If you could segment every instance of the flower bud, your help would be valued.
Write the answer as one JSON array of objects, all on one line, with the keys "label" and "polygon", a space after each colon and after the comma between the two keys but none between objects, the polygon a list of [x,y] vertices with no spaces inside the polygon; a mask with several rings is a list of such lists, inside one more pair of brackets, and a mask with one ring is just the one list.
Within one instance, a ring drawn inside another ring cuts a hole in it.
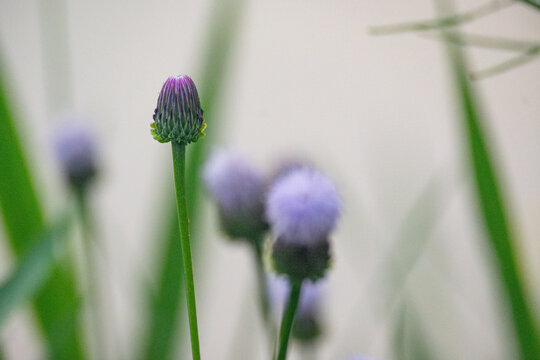
[{"label": "flower bud", "polygon": [[259,240],[268,227],[264,217],[264,199],[266,188],[263,178],[253,166],[245,159],[233,151],[225,150],[220,150],[213,153],[205,165],[203,171],[203,179],[207,188],[218,206],[220,222],[223,230],[231,239],[240,239]]},{"label": "flower bud", "polygon": [[334,185],[321,173],[309,168],[302,168],[293,170],[278,178],[269,191],[266,207],[266,214],[276,239],[272,246],[272,257],[274,268],[277,272],[288,275],[291,281],[301,281],[306,278],[316,280],[324,276],[330,261],[330,251],[329,234],[335,227],[340,213],[341,203]]},{"label": "flower bud", "polygon": [[154,121],[151,125],[151,132],[154,138],[160,142],[164,143],[172,141],[186,145],[196,141],[200,138],[205,136],[204,131],[206,127],[203,116],[203,112],[196,87],[192,79],[187,75],[169,77],[164,84],[159,95],[156,108],[153,117]]},{"label": "flower bud", "polygon": [[88,128],[81,123],[72,122],[63,125],[56,130],[53,137],[53,144],[56,156],[69,183],[74,186],[81,187],[89,183],[96,176],[96,149],[94,136]]}]

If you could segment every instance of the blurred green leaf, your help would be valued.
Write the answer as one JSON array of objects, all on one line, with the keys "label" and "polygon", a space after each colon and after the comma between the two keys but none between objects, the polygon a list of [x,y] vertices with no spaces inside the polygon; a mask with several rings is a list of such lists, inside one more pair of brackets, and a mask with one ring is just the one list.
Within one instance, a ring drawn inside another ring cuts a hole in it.
[{"label": "blurred green leaf", "polygon": [[535,9],[540,9],[540,0],[520,0],[523,2],[531,6],[537,8]]},{"label": "blurred green leaf", "polygon": [[41,236],[37,242],[19,261],[12,273],[0,288],[0,329],[9,315],[18,305],[22,304],[35,294],[47,279],[50,274],[50,270],[53,264],[55,247],[62,245],[66,238],[68,225],[65,219],[49,229]]},{"label": "blurred green leaf", "polygon": [[393,336],[393,345],[394,359],[409,360],[429,360],[438,358],[431,344],[423,327],[421,316],[414,308],[410,302],[404,299],[399,310]]},{"label": "blurred green leaf", "polygon": [[467,76],[467,65],[461,47],[449,45],[448,48],[458,97],[460,103],[463,123],[469,155],[469,160],[474,172],[476,198],[486,231],[486,237],[489,246],[493,251],[496,269],[501,285],[501,294],[508,303],[520,353],[522,359],[540,359],[540,346],[537,328],[534,319],[533,312],[528,303],[523,279],[516,250],[516,239],[513,234],[509,223],[503,194],[494,165],[493,159],[486,140],[483,127],[483,120],[475,94]]},{"label": "blurred green leaf", "polygon": [[436,175],[429,180],[408,210],[396,237],[396,241],[383,261],[373,283],[384,285],[388,292],[384,302],[385,306],[382,310],[386,312],[395,304],[405,287],[410,274],[414,269],[425,249],[430,239],[434,229],[453,191],[443,193],[440,176]]},{"label": "blurred green leaf", "polygon": [[504,51],[521,52],[525,52],[532,48],[540,47],[540,42],[536,41],[528,41],[497,36],[489,36],[471,33],[462,33],[454,34],[454,32],[447,30],[443,36],[441,33],[423,33],[422,36],[428,39],[432,39],[440,41],[444,41],[463,46],[467,46],[484,48]]},{"label": "blurred green leaf", "polygon": [[[44,217],[37,196],[32,177],[26,161],[21,141],[15,125],[15,119],[12,113],[12,106],[7,96],[8,92],[4,76],[5,72],[1,65],[0,68],[0,206],[7,239],[17,258],[21,258],[33,245],[45,228]],[[83,358],[81,347],[78,338],[79,329],[77,315],[78,301],[71,264],[65,261],[52,269],[52,274],[47,282],[38,293],[34,302],[34,307],[39,323],[43,330],[48,346],[48,357],[56,359],[79,359]]]},{"label": "blurred green leaf", "polygon": [[453,14],[433,19],[411,22],[402,23],[371,27],[369,32],[374,35],[384,35],[408,32],[432,30],[462,25],[473,21],[499,10],[513,3],[513,0],[492,0],[473,9],[459,14]]},{"label": "blurred green leaf", "polygon": [[[208,40],[204,54],[201,80],[198,86],[205,118],[208,125],[207,136],[195,144],[188,147],[187,153],[186,176],[186,182],[188,209],[192,229],[191,239],[195,257],[197,257],[197,244],[200,240],[197,231],[200,219],[199,212],[200,183],[199,179],[200,171],[206,152],[218,132],[219,123],[215,111],[221,95],[229,57],[235,40],[244,2],[243,0],[216,0],[215,12],[211,24]],[[150,318],[142,355],[144,359],[171,359],[174,336],[178,328],[178,319],[185,317],[185,309],[178,306],[183,303],[181,297],[183,291],[183,265],[178,240],[179,234],[174,196],[169,195],[163,213],[168,214],[169,222],[166,227],[166,231],[161,235],[158,241],[162,244],[163,254],[161,255],[158,288],[151,301]],[[173,190],[172,184],[169,190]]]},{"label": "blurred green leaf", "polygon": [[500,74],[504,72],[508,71],[520,66],[538,58],[540,51],[540,46],[536,46],[530,48],[519,55],[511,58],[505,61],[482,70],[473,72],[470,75],[472,79],[477,80]]}]

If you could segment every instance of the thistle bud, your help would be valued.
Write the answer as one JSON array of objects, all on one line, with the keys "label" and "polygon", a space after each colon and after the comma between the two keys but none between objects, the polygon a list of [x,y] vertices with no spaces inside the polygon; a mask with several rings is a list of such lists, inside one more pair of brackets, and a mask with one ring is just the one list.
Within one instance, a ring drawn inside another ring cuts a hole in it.
[{"label": "thistle bud", "polygon": [[53,138],[53,144],[56,156],[69,183],[76,187],[81,187],[86,185],[96,176],[96,152],[95,139],[91,131],[81,123],[70,122],[59,127],[55,132]]},{"label": "thistle bud", "polygon": [[309,168],[302,168],[291,171],[278,179],[270,189],[266,205],[266,212],[267,218],[276,237],[272,247],[272,257],[274,268],[277,272],[288,275],[291,281],[301,281],[306,278],[316,280],[324,276],[330,262],[330,249],[329,236],[331,231],[335,228],[340,212],[341,205],[339,197],[333,183],[319,172]]},{"label": "thistle bud", "polygon": [[163,143],[172,141],[186,145],[190,143],[195,142],[200,138],[205,136],[204,131],[206,127],[203,116],[203,112],[196,87],[192,79],[187,75],[169,77],[164,84],[159,95],[156,108],[153,117],[154,121],[151,125],[151,133],[156,140]]},{"label": "thistle bud", "polygon": [[213,153],[205,165],[203,171],[203,178],[206,186],[218,206],[220,222],[223,230],[231,239],[260,239],[262,234],[267,230],[268,226],[264,218],[264,199],[266,188],[263,178],[255,168],[243,157],[229,150],[220,150]]}]

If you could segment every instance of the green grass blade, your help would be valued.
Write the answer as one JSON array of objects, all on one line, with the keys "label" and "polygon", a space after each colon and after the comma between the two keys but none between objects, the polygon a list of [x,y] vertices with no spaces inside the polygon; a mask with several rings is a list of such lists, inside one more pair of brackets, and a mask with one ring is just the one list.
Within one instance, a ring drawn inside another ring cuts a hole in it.
[{"label": "green grass blade", "polygon": [[[188,148],[187,159],[186,184],[189,216],[193,231],[192,236],[192,245],[195,257],[197,252],[197,244],[200,240],[197,236],[197,230],[199,222],[198,209],[200,193],[199,179],[200,169],[207,150],[218,132],[218,124],[215,120],[214,110],[219,101],[227,67],[227,61],[235,39],[244,1],[240,0],[218,1],[204,56],[204,65],[202,71],[202,80],[198,86],[208,128],[206,137]],[[170,219],[165,231],[159,240],[164,251],[159,262],[163,266],[159,271],[159,277],[158,288],[151,302],[149,325],[142,354],[144,359],[166,359],[171,358],[179,318],[183,318],[185,314],[184,308],[180,306],[182,302],[183,285],[182,260],[180,250],[177,245],[177,240],[179,236],[176,208],[172,200],[174,196],[168,196],[166,207],[163,211],[167,214]]]},{"label": "green grass blade", "polygon": [[[5,82],[3,69],[0,65],[0,208],[8,242],[17,258],[21,257],[34,243],[39,236],[45,230],[44,218],[23,150],[21,141],[15,125],[15,119],[12,115]],[[48,357],[56,359],[83,359],[81,345],[78,340],[78,323],[77,314],[78,302],[73,273],[71,267],[67,262],[53,268],[51,277],[38,293],[34,301],[34,308],[40,325],[43,331],[47,344]]]},{"label": "green grass blade", "polygon": [[540,10],[540,0],[521,0],[522,2],[527,4],[539,10]]},{"label": "green grass blade", "polygon": [[513,3],[513,0],[492,0],[473,9],[459,14],[454,14],[434,19],[412,22],[379,26],[376,26],[369,29],[370,33],[374,35],[384,35],[411,32],[432,30],[462,25],[466,24],[493,13]]},{"label": "green grass blade", "polygon": [[472,72],[470,75],[471,79],[478,80],[503,73],[525,64],[538,58],[540,54],[540,46],[531,47],[531,48],[519,55],[511,58],[505,61],[498,64],[492,66],[483,70]]},{"label": "green grass blade", "polygon": [[67,236],[66,232],[68,227],[67,221],[64,220],[49,229],[42,235],[33,248],[32,248],[22,257],[12,273],[0,288],[0,328],[2,327],[9,314],[19,305],[27,301],[30,297],[34,295],[47,279],[54,260],[54,249],[63,243]]},{"label": "green grass blade", "polygon": [[490,247],[493,251],[496,269],[501,285],[501,293],[508,302],[520,353],[522,359],[540,359],[540,347],[537,327],[534,320],[533,312],[527,301],[525,286],[519,264],[519,260],[516,251],[516,242],[509,223],[503,194],[484,133],[483,121],[475,95],[467,76],[467,67],[461,48],[454,46],[448,46],[457,93],[460,103],[464,130],[467,142],[470,163],[473,169],[475,184],[476,198],[482,219],[486,229],[486,238]]}]

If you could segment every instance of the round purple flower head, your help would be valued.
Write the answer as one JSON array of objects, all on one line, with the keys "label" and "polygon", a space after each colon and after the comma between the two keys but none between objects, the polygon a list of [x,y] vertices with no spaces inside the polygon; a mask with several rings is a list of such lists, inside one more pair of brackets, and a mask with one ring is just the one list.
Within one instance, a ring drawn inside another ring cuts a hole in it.
[{"label": "round purple flower head", "polygon": [[83,123],[75,122],[71,122],[63,125],[56,130],[53,136],[53,143],[55,154],[66,176],[71,184],[75,186],[80,186],[85,185],[96,175],[96,149],[95,138],[93,134]]},{"label": "round purple flower head", "polygon": [[266,230],[268,226],[264,218],[264,199],[266,188],[263,178],[253,166],[244,158],[235,152],[228,150],[218,150],[213,153],[205,165],[203,171],[203,179],[205,184],[218,206],[221,224],[227,235],[232,238],[242,238],[254,240],[260,239],[262,233]]},{"label": "round purple flower head", "polygon": [[300,282],[306,279],[316,280],[324,276],[329,266],[330,260],[330,243],[328,237],[335,226],[340,213],[341,204],[336,189],[329,179],[316,170],[304,167],[299,169],[292,170],[277,179],[269,192],[266,205],[266,214],[273,231],[277,238],[272,246],[272,259],[275,272],[286,274],[291,282]]},{"label": "round purple flower head", "polygon": [[[310,341],[314,340],[322,332],[320,321],[322,299],[326,282],[322,280],[315,282],[307,280],[303,284],[292,334],[299,340]],[[267,275],[267,284],[269,300],[276,317],[279,320],[284,309],[290,292],[291,287],[290,283],[286,278],[273,275]]]},{"label": "round purple flower head", "polygon": [[278,238],[291,243],[307,245],[326,240],[329,234],[335,227],[340,213],[341,203],[337,192],[332,182],[321,173],[313,169],[305,167],[293,170],[283,176],[279,177],[270,190],[267,201],[266,212],[269,222]]},{"label": "round purple flower head", "polygon": [[154,138],[160,142],[164,143],[172,141],[186,145],[192,142],[196,142],[200,138],[205,136],[204,131],[206,127],[203,116],[203,112],[196,87],[192,79],[186,75],[180,76],[172,76],[167,79],[161,90],[153,117],[154,121],[151,125],[151,132]]}]

